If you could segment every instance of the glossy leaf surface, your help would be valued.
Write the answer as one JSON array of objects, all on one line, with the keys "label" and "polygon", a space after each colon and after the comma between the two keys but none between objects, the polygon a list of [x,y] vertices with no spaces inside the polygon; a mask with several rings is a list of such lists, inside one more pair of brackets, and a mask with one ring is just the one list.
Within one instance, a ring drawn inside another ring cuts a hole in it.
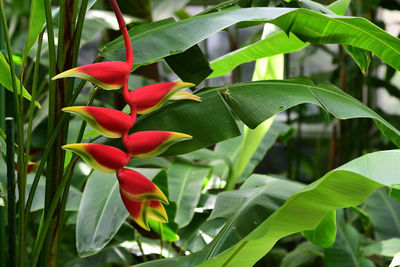
[{"label": "glossy leaf surface", "polygon": [[[246,8],[242,9],[232,9],[194,17],[165,25],[137,34],[134,30],[130,30],[131,41],[134,45],[135,64],[141,65],[156,61],[169,55],[180,53],[217,32],[241,21],[263,20],[274,24],[287,32],[291,31],[303,41],[319,44],[333,43],[350,45],[370,51],[395,68],[400,70],[400,40],[385,32],[365,19],[360,18],[342,17],[335,15],[325,15],[304,9],[274,8]],[[119,39],[107,45],[101,55],[110,60],[124,60],[124,52],[123,41]]]}]

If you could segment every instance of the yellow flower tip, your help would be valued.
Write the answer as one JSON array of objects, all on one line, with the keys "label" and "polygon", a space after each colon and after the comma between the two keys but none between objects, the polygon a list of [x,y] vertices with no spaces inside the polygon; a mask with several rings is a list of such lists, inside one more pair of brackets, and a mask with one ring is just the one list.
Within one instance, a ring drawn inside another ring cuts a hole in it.
[{"label": "yellow flower tip", "polygon": [[189,92],[185,91],[179,91],[177,92],[171,96],[170,100],[191,100],[199,102],[202,102],[200,97]]},{"label": "yellow flower tip", "polygon": [[58,74],[59,75],[53,76],[51,80],[54,80],[63,78],[72,77],[77,73],[75,68],[73,69],[71,69]]},{"label": "yellow flower tip", "polygon": [[184,139],[188,140],[194,138],[190,135],[182,133],[174,132],[173,134],[174,138],[179,139]]},{"label": "yellow flower tip", "polygon": [[62,146],[61,148],[65,150],[79,151],[82,150],[84,145],[81,143],[77,143],[75,144],[67,144]]},{"label": "yellow flower tip", "polygon": [[184,82],[178,82],[176,87],[182,88],[191,87],[195,87],[196,85],[192,83]]},{"label": "yellow flower tip", "polygon": [[69,112],[69,113],[73,112],[77,112],[81,111],[83,107],[81,106],[69,106],[71,107],[66,107],[62,108],[62,111],[65,112]]}]

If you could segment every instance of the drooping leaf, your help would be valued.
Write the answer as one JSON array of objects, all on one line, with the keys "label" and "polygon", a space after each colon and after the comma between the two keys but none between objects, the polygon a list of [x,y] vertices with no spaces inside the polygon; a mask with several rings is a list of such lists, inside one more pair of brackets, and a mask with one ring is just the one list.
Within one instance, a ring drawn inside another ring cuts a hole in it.
[{"label": "drooping leaf", "polygon": [[210,172],[210,167],[193,164],[182,160],[175,159],[168,170],[168,180],[170,199],[171,200],[177,203],[177,212],[175,220],[179,225],[181,227],[187,226],[193,217],[195,208],[199,200],[203,182]]},{"label": "drooping leaf", "polygon": [[363,257],[361,251],[361,234],[351,225],[346,223],[343,216],[343,210],[338,211],[337,224],[337,233],[335,243],[330,247],[324,250],[325,257],[325,261],[328,267],[334,267],[338,266],[349,267],[371,267],[375,265],[368,259]]},{"label": "drooping leaf", "polygon": [[328,8],[333,12],[338,15],[345,15],[346,12],[351,2],[351,0],[337,0],[329,5]]},{"label": "drooping leaf", "polygon": [[[292,32],[303,41],[318,44],[325,44],[329,43],[349,45],[370,51],[395,68],[400,70],[400,40],[390,35],[368,21],[362,18],[341,17],[336,15],[325,15],[304,9],[276,8],[246,8],[242,9],[231,9],[209,14],[194,17],[154,28],[140,34],[135,34],[134,29],[129,32],[132,40],[135,58],[135,64],[141,65],[156,61],[170,55],[180,53],[217,32],[241,21],[261,20],[275,24],[286,32]],[[110,60],[123,60],[125,55],[122,38],[106,45],[101,55]]]},{"label": "drooping leaf", "polygon": [[363,49],[357,48],[353,46],[344,45],[345,50],[350,54],[355,61],[359,67],[363,74],[367,71],[369,66],[372,59],[372,57],[371,53]]},{"label": "drooping leaf", "polygon": [[339,119],[362,118],[372,118],[381,130],[393,143],[400,145],[400,132],[373,111],[355,99],[338,89],[330,85],[314,85],[309,79],[295,79],[284,81],[265,81],[241,83],[208,90],[196,94],[201,97],[203,102],[184,101],[168,105],[150,114],[139,117],[134,127],[134,131],[153,130],[161,130],[181,132],[193,136],[192,140],[182,142],[173,146],[166,151],[164,155],[170,155],[186,153],[215,144],[224,140],[239,136],[240,132],[230,111],[218,95],[217,91],[222,95],[231,108],[248,127],[253,128],[272,116],[293,106],[304,103],[311,103],[323,107]]},{"label": "drooping leaf", "polygon": [[198,45],[196,45],[181,53],[166,57],[165,60],[171,68],[178,76],[182,81],[187,82],[193,83],[197,85],[209,76],[212,71],[208,61]]},{"label": "drooping leaf", "polygon": [[271,35],[262,40],[258,41],[254,43],[234,51],[224,55],[216,59],[211,62],[211,68],[214,70],[208,78],[216,77],[227,74],[237,66],[244,63],[280,54],[289,53],[297,51],[307,46],[307,44],[290,32],[289,37],[285,32],[281,31]]},{"label": "drooping leaf", "polygon": [[[4,86],[8,91],[14,92],[12,83],[10,67],[7,61],[2,53],[0,51],[0,74],[1,72],[0,79],[0,84]],[[23,87],[22,93],[25,99],[31,100],[31,96],[27,90]],[[18,78],[16,78],[17,93],[19,94],[20,92],[20,82]],[[35,105],[40,108],[40,105],[36,100]]]},{"label": "drooping leaf", "polygon": [[311,242],[319,247],[326,248],[330,247],[335,241],[336,233],[336,213],[334,209],[333,211],[329,212],[315,229],[311,230],[304,231],[302,232],[303,236],[307,238]]},{"label": "drooping leaf", "polygon": [[384,135],[390,139],[395,144],[400,147],[400,132],[376,113],[358,101],[332,85],[327,84],[315,85],[309,80],[296,78],[297,79],[282,81],[264,81],[248,83],[243,83],[230,86],[225,90],[219,91],[225,100],[242,121],[251,128],[255,128],[256,126],[275,114],[295,105],[302,103],[311,103],[322,107],[327,111],[339,119],[360,118],[372,118]]},{"label": "drooping leaf", "polygon": [[[208,259],[210,259],[199,266],[221,266],[225,264],[229,266],[251,266],[271,249],[276,242],[282,237],[305,230],[314,229],[330,210],[360,205],[372,191],[383,186],[394,186],[399,183],[399,175],[400,167],[398,163],[400,156],[400,150],[392,150],[368,154],[352,161],[328,173],[324,177],[309,185],[290,197],[284,205],[242,240],[226,251],[218,250],[212,254],[200,253],[178,259],[182,267],[190,261],[200,263]],[[209,258],[219,253],[219,255],[211,259]]]},{"label": "drooping leaf", "polygon": [[384,240],[396,237],[400,238],[400,204],[394,199],[389,197],[387,192],[383,188],[375,192],[369,197],[365,203],[364,209],[367,214],[372,222],[376,237],[379,240]]}]

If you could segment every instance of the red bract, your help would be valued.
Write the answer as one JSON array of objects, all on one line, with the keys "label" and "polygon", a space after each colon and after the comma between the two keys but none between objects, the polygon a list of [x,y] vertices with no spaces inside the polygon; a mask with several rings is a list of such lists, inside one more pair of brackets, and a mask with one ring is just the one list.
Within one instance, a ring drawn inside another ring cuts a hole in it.
[{"label": "red bract", "polygon": [[180,91],[183,89],[189,87],[193,87],[194,84],[182,82],[166,82],[164,83],[159,83],[146,86],[133,90],[129,95],[129,99],[125,101],[127,101],[129,105],[133,105],[135,107],[135,111],[139,114],[146,114],[151,112],[159,108],[166,102],[169,100],[192,100],[201,102],[201,98],[197,96],[185,91]]},{"label": "red bract", "polygon": [[72,77],[77,77],[82,79],[87,80],[100,87],[107,90],[112,90],[122,88],[129,76],[131,70],[126,62],[120,62],[116,61],[114,62],[104,62],[87,65],[68,70],[59,74],[52,78],[52,80],[63,78]]},{"label": "red bract", "polygon": [[141,131],[132,134],[123,139],[123,143],[127,150],[127,153],[137,158],[149,158],[157,156],[161,154],[166,150],[172,145],[178,142],[191,139],[192,136],[185,134],[176,132],[160,131]]},{"label": "red bract", "polygon": [[103,135],[107,137],[114,138],[118,138],[122,136],[127,134],[129,130],[133,127],[134,121],[131,116],[123,112],[111,109],[99,107],[85,106],[75,106],[71,107],[67,107],[62,109],[63,111],[75,114],[81,117],[86,121],[97,131]]},{"label": "red bract", "polygon": [[129,169],[122,169],[117,172],[117,176],[119,183],[121,197],[125,206],[134,220],[144,229],[149,230],[149,228],[146,219],[148,217],[160,222],[167,222],[168,220],[165,210],[160,201],[168,204],[168,200],[161,190],[144,176],[137,172]]},{"label": "red bract", "polygon": [[94,169],[98,170],[105,173],[112,173],[122,168],[129,163],[130,157],[126,153],[121,150],[114,147],[100,144],[82,143],[77,144],[72,144],[64,145],[62,148],[73,152],[81,156],[84,161],[90,166]]},{"label": "red bract", "polygon": [[152,199],[159,200],[167,204],[168,204],[168,200],[161,190],[153,183],[141,174],[133,170],[127,169],[122,169],[117,172],[117,177],[119,182],[121,194],[125,197],[133,201],[141,201],[147,199]]}]

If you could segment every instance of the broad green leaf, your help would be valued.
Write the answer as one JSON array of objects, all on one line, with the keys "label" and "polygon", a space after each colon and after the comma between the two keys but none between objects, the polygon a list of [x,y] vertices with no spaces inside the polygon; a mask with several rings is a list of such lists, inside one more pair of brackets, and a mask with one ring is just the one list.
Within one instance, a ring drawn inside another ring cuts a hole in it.
[{"label": "broad green leaf", "polygon": [[[238,156],[234,165],[232,174],[228,178],[226,187],[228,190],[233,189],[237,181],[242,175],[264,138],[273,123],[274,117],[271,117],[257,126],[255,129],[251,129],[244,125],[243,134],[243,141]],[[254,81],[273,79],[279,80],[284,78],[284,55],[282,54],[257,60],[255,66],[252,79]],[[265,25],[261,39],[264,39],[266,35],[271,29],[271,25]]]},{"label": "broad green leaf", "polygon": [[211,68],[214,70],[208,78],[216,77],[227,74],[237,66],[244,63],[251,62],[255,60],[280,54],[295,52],[307,46],[307,43],[303,42],[295,35],[290,32],[289,37],[285,32],[281,31],[273,34],[264,39],[229,53],[218,58],[211,62]]},{"label": "broad green leaf", "polygon": [[165,60],[171,68],[178,76],[181,80],[185,82],[189,82],[193,83],[197,85],[207,78],[212,71],[208,61],[198,45],[195,45],[182,53],[166,57]]},{"label": "broad green leaf", "polygon": [[335,243],[331,247],[324,249],[325,258],[325,262],[328,267],[334,267],[338,266],[349,267],[371,267],[375,266],[371,261],[366,258],[362,257],[361,250],[361,235],[357,231],[352,225],[346,223],[343,216],[343,210],[338,211],[337,226],[337,233]]},{"label": "broad green leaf", "polygon": [[333,211],[329,212],[315,229],[311,230],[303,231],[302,233],[304,237],[305,237],[314,244],[318,246],[323,248],[327,248],[331,246],[335,242],[336,232],[336,213],[334,209]]},{"label": "broad green leaf", "polygon": [[328,6],[329,9],[333,12],[338,15],[345,15],[346,12],[351,2],[351,0],[337,0]]},{"label": "broad green leaf", "polygon": [[400,204],[394,199],[389,197],[387,192],[383,189],[376,191],[369,197],[365,203],[364,209],[367,214],[372,222],[375,231],[375,235],[378,240],[384,240],[389,239],[395,237],[400,237]]},{"label": "broad green leaf", "polygon": [[304,242],[299,245],[293,250],[286,254],[286,255],[282,260],[281,265],[280,263],[279,267],[289,267],[306,266],[311,263],[318,257],[323,257],[323,254],[322,249],[313,244],[309,242]]},{"label": "broad green leaf", "polygon": [[[289,198],[284,205],[243,239],[232,247],[223,252],[219,250],[210,255],[200,253],[189,257],[178,259],[182,266],[194,260],[199,263],[207,259],[201,266],[247,266],[251,266],[271,249],[278,240],[288,235],[306,230],[314,229],[326,215],[331,210],[360,205],[371,192],[382,186],[394,186],[399,184],[400,158],[400,150],[389,150],[368,154],[352,161],[328,173],[317,181],[307,186]],[[219,253],[219,255],[211,259],[209,257]]]},{"label": "broad green leaf", "polygon": [[[372,118],[381,130],[393,143],[400,146],[400,132],[373,111],[355,99],[333,86],[324,84],[316,86],[309,80],[304,78],[284,81],[265,81],[241,83],[208,90],[197,94],[201,97],[203,102],[181,101],[168,105],[150,114],[139,117],[134,127],[134,131],[153,130],[161,130],[182,132],[193,136],[192,140],[185,141],[172,146],[164,155],[172,155],[185,153],[209,146],[241,134],[231,113],[232,109],[248,127],[254,128],[267,119],[278,113],[296,105],[304,103],[311,103],[323,107],[339,119],[362,118]],[[219,96],[218,91],[229,105],[231,109],[229,110]]]},{"label": "broad green leaf", "polygon": [[335,14],[330,9],[323,5],[315,1],[307,0],[299,0],[298,3],[299,7],[305,8],[318,12],[328,14]]},{"label": "broad green leaf", "polygon": [[175,220],[179,225],[181,227],[188,225],[193,217],[195,208],[199,200],[203,182],[205,178],[209,175],[210,167],[198,165],[178,159],[175,159],[168,170],[168,184],[170,196],[170,200],[176,202],[177,206],[177,212]]},{"label": "broad green leaf", "polygon": [[358,65],[363,74],[367,71],[369,66],[372,59],[372,57],[371,53],[365,50],[358,48],[352,46],[344,45],[345,50],[351,55],[353,59],[355,59],[356,64]]},{"label": "broad green leaf", "polygon": [[[1,72],[0,79],[0,84],[4,86],[7,89],[12,92],[14,92],[12,84],[11,74],[10,67],[7,61],[2,53],[0,51],[0,74]],[[25,98],[29,100],[31,100],[31,96],[27,90],[23,87],[22,93]],[[16,78],[17,92],[19,95],[20,91],[20,82],[18,78]],[[40,105],[36,100],[35,105],[40,108]]]},{"label": "broad green leaf", "polygon": [[[301,189],[303,185],[294,182],[278,179],[268,179],[266,184],[261,184],[257,187],[245,186],[245,189],[235,190],[218,193],[215,207],[209,219],[211,223],[219,218],[224,218],[226,222],[223,227],[218,233],[211,243],[201,251],[188,257],[183,258],[181,263],[178,258],[178,265],[187,266],[196,266],[201,263],[203,257],[208,258],[228,248],[238,242],[278,209],[286,200],[290,196]],[[257,175],[248,178],[245,183],[256,185],[256,183],[251,182],[255,176],[258,181]],[[213,265],[217,267],[222,265]]]},{"label": "broad green leaf", "polygon": [[240,132],[234,119],[223,101],[215,90],[212,90],[197,94],[203,99],[201,103],[193,101],[178,101],[172,104],[166,106],[150,114],[139,117],[133,128],[134,131],[153,130],[161,130],[181,132],[193,136],[193,139],[176,144],[167,150],[166,154],[180,154],[189,152],[212,145],[221,141],[240,135]]},{"label": "broad green leaf", "polygon": [[130,264],[133,260],[132,255],[129,250],[123,247],[113,246],[108,248],[95,255],[83,258],[78,258],[74,260],[67,262],[64,266],[75,267],[101,266],[108,265],[112,265],[116,264],[125,265]]},{"label": "broad green leaf", "polygon": [[[212,35],[232,25],[242,21],[261,20],[274,24],[286,32],[292,32],[303,41],[318,44],[338,44],[349,45],[370,51],[395,68],[400,70],[400,40],[392,36],[363,18],[342,17],[335,15],[325,15],[305,9],[275,8],[246,8],[242,9],[231,9],[194,17],[158,27],[140,34],[135,34],[133,28],[130,32],[135,58],[135,64],[141,65],[156,61],[170,55],[180,53]],[[125,54],[122,38],[107,44],[100,55],[110,60],[124,60]]]},{"label": "broad green leaf", "polygon": [[386,240],[385,240],[368,246],[364,248],[363,252],[364,256],[368,257],[374,255],[379,255],[389,257],[394,257],[396,253],[400,251],[400,238],[394,238]]},{"label": "broad green leaf", "polygon": [[242,83],[229,86],[225,89],[219,92],[232,109],[245,124],[251,128],[254,128],[267,119],[277,113],[299,104],[304,103],[311,103],[322,107],[336,117],[340,119],[359,118],[372,118],[385,136],[395,144],[400,147],[400,132],[375,112],[362,104],[362,103],[332,85],[327,84],[315,85],[308,79],[303,79],[297,78],[284,81],[263,81],[247,83]]},{"label": "broad green leaf", "polygon": [[[125,207],[120,196],[118,181],[115,175],[105,174],[95,171],[89,178],[83,193],[78,213],[76,229],[76,243],[78,254],[82,257],[93,255],[102,250],[113,237],[119,229],[128,216],[128,212]],[[138,171],[150,179],[158,173],[159,169],[138,169]]]}]

